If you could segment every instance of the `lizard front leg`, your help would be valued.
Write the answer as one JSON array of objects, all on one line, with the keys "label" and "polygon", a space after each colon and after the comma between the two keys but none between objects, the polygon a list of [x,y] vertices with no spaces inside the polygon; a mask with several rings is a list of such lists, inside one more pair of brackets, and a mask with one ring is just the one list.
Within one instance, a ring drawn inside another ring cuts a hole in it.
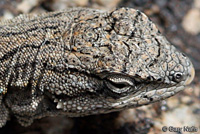
[{"label": "lizard front leg", "polygon": [[0,95],[0,127],[3,127],[6,123],[9,117],[9,113],[7,108],[6,108],[4,104],[1,103],[2,99],[2,95]]}]

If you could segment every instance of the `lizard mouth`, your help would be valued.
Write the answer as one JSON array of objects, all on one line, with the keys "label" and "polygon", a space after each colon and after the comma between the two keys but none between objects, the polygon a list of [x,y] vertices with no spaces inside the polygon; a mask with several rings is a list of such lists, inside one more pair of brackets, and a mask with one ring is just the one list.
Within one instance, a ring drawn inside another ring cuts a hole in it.
[{"label": "lizard mouth", "polygon": [[139,95],[135,96],[133,95],[135,94],[125,97],[121,98],[120,101],[113,103],[112,102],[112,107],[118,109],[123,108],[128,106],[129,107],[136,107],[149,104],[157,101],[163,100],[172,96],[180,91],[184,89],[185,86],[183,85],[179,86],[175,86],[166,88],[157,89],[146,92],[141,92]]},{"label": "lizard mouth", "polygon": [[184,90],[185,86],[189,85],[192,81],[193,80],[195,75],[195,71],[193,66],[192,63],[189,67],[188,65],[187,74],[185,80],[182,81],[176,85],[174,85],[170,87],[163,87],[159,88],[159,87],[155,89],[147,91],[142,91],[136,94],[135,93],[131,95],[120,98],[117,102],[116,100],[111,104],[113,108],[120,109],[126,107],[138,107],[144,105],[145,105],[158,101],[163,100],[170,97],[183,90]]}]

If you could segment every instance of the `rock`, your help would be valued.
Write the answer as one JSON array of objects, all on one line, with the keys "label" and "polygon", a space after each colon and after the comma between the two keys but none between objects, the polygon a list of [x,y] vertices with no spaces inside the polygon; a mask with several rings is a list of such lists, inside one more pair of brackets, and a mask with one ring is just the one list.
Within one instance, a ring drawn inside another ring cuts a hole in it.
[{"label": "rock", "polygon": [[195,8],[190,9],[183,19],[182,25],[185,30],[186,31],[191,34],[196,35],[199,33],[200,33],[200,2],[199,0],[195,0],[194,5],[193,3],[194,7]]},{"label": "rock", "polygon": [[94,2],[105,7],[105,6],[111,8],[111,9],[115,7],[117,7],[118,3],[119,5],[120,0],[93,0],[93,2]]},{"label": "rock", "polygon": [[23,0],[18,6],[17,4],[17,9],[22,12],[25,13],[29,13],[32,8],[36,6],[39,2],[39,0]]},{"label": "rock", "polygon": [[78,7],[76,6],[81,7],[85,7],[89,4],[89,0],[53,0],[51,4],[49,4],[50,8],[54,10],[62,10],[66,9],[70,7]]}]

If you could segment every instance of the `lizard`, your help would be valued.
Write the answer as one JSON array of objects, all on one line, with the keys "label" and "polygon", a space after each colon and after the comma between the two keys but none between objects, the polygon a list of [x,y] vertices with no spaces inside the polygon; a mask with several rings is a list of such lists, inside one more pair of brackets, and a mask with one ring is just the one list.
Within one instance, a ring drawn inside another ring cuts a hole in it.
[{"label": "lizard", "polygon": [[186,55],[175,48],[161,33],[156,26],[145,14],[138,10],[131,8],[124,7],[108,11],[86,8],[72,8],[61,11],[50,12],[37,15],[33,14],[20,15],[12,19],[0,21],[0,127],[3,127],[10,118],[14,116],[22,126],[28,126],[32,124],[34,120],[49,116],[65,115],[69,117],[76,117],[97,114],[103,114],[115,111],[147,105],[157,101],[163,100],[183,90],[194,79],[195,71],[191,61]]}]

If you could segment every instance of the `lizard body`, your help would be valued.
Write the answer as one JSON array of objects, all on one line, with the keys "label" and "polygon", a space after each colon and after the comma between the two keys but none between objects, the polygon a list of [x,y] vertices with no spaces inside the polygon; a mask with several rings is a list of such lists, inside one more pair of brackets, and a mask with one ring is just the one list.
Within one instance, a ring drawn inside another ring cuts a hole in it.
[{"label": "lizard body", "polygon": [[167,98],[182,90],[187,85],[191,82],[194,76],[194,69],[190,60],[167,41],[161,34],[154,24],[150,21],[146,15],[137,10],[129,8],[122,8],[107,12],[99,10],[83,8],[75,8],[64,11],[60,11],[36,15],[21,15],[13,19],[0,22],[0,127],[5,125],[11,114],[15,116],[21,125],[26,126],[30,125],[34,119],[38,119],[47,116],[54,116],[62,114],[72,117],[111,112],[120,110],[131,107],[136,107],[144,105]]}]

